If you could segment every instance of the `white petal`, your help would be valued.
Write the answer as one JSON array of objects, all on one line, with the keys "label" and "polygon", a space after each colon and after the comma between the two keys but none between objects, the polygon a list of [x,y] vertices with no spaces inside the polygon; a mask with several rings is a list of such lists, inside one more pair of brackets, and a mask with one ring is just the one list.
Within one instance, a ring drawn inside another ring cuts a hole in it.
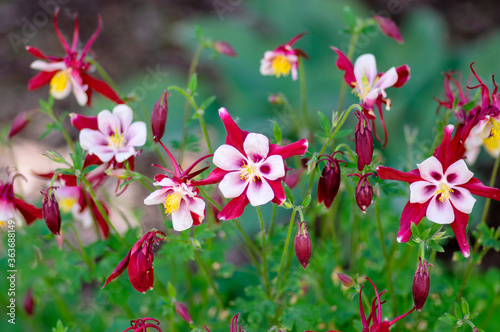
[{"label": "white petal", "polygon": [[109,162],[115,155],[115,151],[113,148],[106,146],[94,146],[93,148],[89,150],[89,154],[94,154],[103,162]]},{"label": "white petal", "polygon": [[232,171],[241,170],[244,163],[247,164],[247,160],[237,149],[232,146],[226,144],[221,146],[216,150],[214,154],[213,161],[214,165],[224,170],[228,171]]},{"label": "white petal", "polygon": [[172,221],[174,230],[179,231],[183,231],[190,228],[193,224],[193,220],[189,209],[187,204],[185,202],[181,201],[181,203],[179,209],[178,209],[172,213]]},{"label": "white petal", "polygon": [[433,183],[439,183],[443,177],[443,169],[441,163],[436,157],[432,156],[417,165],[418,169],[419,169],[420,175],[423,179]]},{"label": "white petal", "polygon": [[75,80],[72,74],[71,76],[71,80],[73,89],[73,93],[79,105],[82,106],[86,105],[88,100],[88,97],[85,91],[88,89],[88,85],[82,85]]},{"label": "white petal", "polygon": [[163,204],[165,201],[167,195],[167,191],[171,190],[171,188],[164,188],[155,191],[150,194],[149,196],[144,199],[144,204],[146,205],[150,205]]},{"label": "white petal", "polygon": [[265,204],[272,200],[275,196],[273,191],[271,187],[265,179],[261,178],[260,181],[251,181],[248,188],[247,192],[247,196],[252,206],[257,206]]},{"label": "white petal", "polygon": [[189,209],[194,213],[202,217],[203,218],[206,205],[202,198],[197,197],[193,197],[195,198],[191,198],[189,204]]},{"label": "white petal", "polygon": [[155,186],[170,187],[172,187],[176,185],[176,183],[169,178],[168,177],[164,178],[161,181],[157,182],[154,183]]},{"label": "white petal", "polygon": [[115,157],[116,161],[120,163],[123,162],[128,159],[135,154],[136,151],[135,151],[134,147],[130,146],[131,147],[126,147],[118,149],[114,154],[115,154]]},{"label": "white petal", "polygon": [[14,216],[13,211],[14,205],[6,199],[0,198],[0,221],[5,222],[9,220],[12,220]]},{"label": "white petal", "polygon": [[92,151],[94,147],[99,146],[107,146],[108,144],[108,138],[103,135],[100,131],[93,130],[91,129],[85,128],[80,131],[79,138],[80,144],[83,150]]},{"label": "white petal", "polygon": [[113,108],[113,115],[120,121],[121,127],[122,132],[127,132],[127,131],[131,124],[133,119],[133,112],[131,108],[128,105],[124,104],[119,104]]},{"label": "white petal", "polygon": [[272,155],[265,160],[259,167],[259,173],[267,179],[271,180],[275,180],[284,176],[285,176],[285,170],[283,158],[279,155]]},{"label": "white petal", "polygon": [[375,84],[374,87],[383,90],[394,85],[397,81],[398,79],[398,75],[396,69],[393,67],[386,72],[381,76]]},{"label": "white petal", "polygon": [[468,168],[464,160],[460,159],[454,163],[449,166],[444,175],[445,178],[448,183],[454,185],[454,186],[466,183],[472,178],[474,174]]},{"label": "white petal", "polygon": [[129,126],[128,131],[125,132],[125,137],[126,145],[129,146],[141,146],[145,144],[146,143],[147,135],[147,128],[145,123],[138,121],[140,122],[135,122],[131,125]]},{"label": "white petal", "polygon": [[364,76],[366,76],[366,78],[370,84],[371,87],[377,75],[376,61],[375,58],[372,54],[365,54],[358,57],[354,65],[354,73],[358,86],[360,86]]},{"label": "white petal", "polygon": [[424,203],[428,201],[431,197],[435,195],[437,188],[437,186],[429,182],[425,181],[417,181],[410,184],[410,203]]},{"label": "white petal", "polygon": [[112,135],[116,132],[121,133],[121,127],[120,120],[116,117],[108,110],[102,110],[98,115],[98,127],[101,132],[108,137]]},{"label": "white petal", "polygon": [[245,139],[243,146],[243,148],[249,160],[252,160],[253,162],[257,162],[267,157],[269,150],[269,139],[265,136],[261,134],[255,133],[249,133]]},{"label": "white petal", "polygon": [[243,192],[247,186],[247,181],[240,178],[240,171],[232,172],[226,174],[219,184],[219,188],[225,198],[232,198],[240,196]]},{"label": "white petal", "polygon": [[49,63],[42,60],[35,60],[35,61],[31,63],[30,67],[33,69],[48,72],[57,71],[66,69],[66,66],[64,62],[57,62]]},{"label": "white petal", "polygon": [[471,213],[476,200],[467,189],[464,188],[454,187],[452,192],[449,193],[449,198],[454,207],[460,211],[467,214]]},{"label": "white petal", "polygon": [[430,200],[426,213],[426,217],[431,221],[440,224],[448,224],[452,223],[455,219],[454,211],[452,206],[449,200],[442,202],[436,196]]}]

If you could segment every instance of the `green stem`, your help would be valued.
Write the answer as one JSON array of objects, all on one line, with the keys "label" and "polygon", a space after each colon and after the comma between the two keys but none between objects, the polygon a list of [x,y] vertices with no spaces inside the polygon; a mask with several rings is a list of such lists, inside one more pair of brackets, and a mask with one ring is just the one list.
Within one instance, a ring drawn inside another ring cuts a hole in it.
[{"label": "green stem", "polygon": [[[348,50],[347,57],[349,60],[353,60],[352,59],[357,41],[359,36],[359,32],[355,31],[351,34],[351,38]],[[347,87],[347,82],[343,81],[342,80],[339,95],[339,101],[337,109],[339,111],[341,111],[343,106],[343,102]],[[334,115],[335,114],[332,114],[332,120]]]},{"label": "green stem", "polygon": [[305,72],[303,62],[301,57],[299,57],[299,70],[300,86],[301,104],[303,120],[306,127],[309,127],[309,121],[307,107],[306,81]]},{"label": "green stem", "polygon": [[263,266],[263,270],[266,289],[267,296],[270,298],[271,294],[271,292],[269,280],[269,276],[267,263],[266,236],[266,231],[264,222],[261,211],[259,206],[255,206],[257,211],[262,233],[262,248]]},{"label": "green stem", "polygon": [[285,263],[291,236],[295,217],[297,210],[295,209],[294,208],[291,216],[285,243],[283,250],[281,261],[277,276],[277,280],[274,293],[275,298],[278,298],[280,294],[281,290],[281,284],[283,276],[283,271]]},{"label": "green stem", "polygon": [[238,220],[234,220],[234,224],[239,231],[242,236],[243,237],[246,244],[249,252],[249,256],[255,266],[257,270],[258,274],[260,274],[260,266],[258,262],[259,251],[258,250],[254,244],[244,231]]},{"label": "green stem", "polygon": [[57,123],[58,127],[59,127],[63,136],[66,141],[67,145],[69,146],[72,151],[74,151],[74,145],[72,140],[69,134],[62,124],[60,118],[55,115],[53,108],[54,99],[51,94],[49,96],[48,105],[49,103],[50,107],[48,110],[48,114],[50,118]]},{"label": "green stem", "polygon": [[[83,257],[89,268],[90,274],[92,276],[93,276],[94,266],[93,262],[90,258],[83,244],[79,235],[79,233],[75,226],[71,223],[68,223],[69,227],[71,227],[77,239],[79,247],[81,251]],[[74,249],[77,249],[72,246]]]},{"label": "green stem", "polygon": [[206,127],[205,121],[203,116],[204,110],[198,110],[199,116],[199,120],[202,131],[207,145],[208,153],[210,154],[214,153],[213,152],[208,134]]},{"label": "green stem", "polygon": [[273,237],[275,224],[277,208],[277,204],[273,204],[273,211],[272,215],[270,228],[269,233],[269,238]]},{"label": "green stem", "polygon": [[197,262],[200,266],[204,272],[207,279],[215,294],[217,298],[220,303],[222,309],[224,310],[225,306],[224,302],[215,284],[207,267],[204,263],[200,256],[196,247],[194,247],[195,259],[196,257]]}]

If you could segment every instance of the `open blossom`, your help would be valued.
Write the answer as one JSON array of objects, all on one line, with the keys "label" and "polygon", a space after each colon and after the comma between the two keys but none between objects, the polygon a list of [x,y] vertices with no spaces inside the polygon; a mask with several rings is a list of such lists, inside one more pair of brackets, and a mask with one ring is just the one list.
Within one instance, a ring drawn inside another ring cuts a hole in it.
[{"label": "open blossom", "polygon": [[451,135],[455,126],[449,124],[445,129],[442,143],[436,149],[433,155],[421,163],[417,164],[417,168],[409,172],[401,172],[388,167],[378,167],[377,172],[380,178],[408,182],[410,186],[410,199],[403,210],[401,218],[401,224],[397,238],[398,242],[407,242],[411,236],[411,222],[418,224],[425,215],[430,221],[440,224],[450,224],[457,239],[459,245],[464,256],[468,257],[470,253],[466,232],[469,216],[476,201],[472,194],[490,198],[500,200],[500,189],[488,187],[480,182],[467,167],[463,159],[457,158],[455,150],[452,148]]},{"label": "open blossom", "polygon": [[214,153],[213,164],[218,167],[212,171],[207,179],[193,182],[197,185],[219,183],[219,188],[223,195],[231,200],[221,211],[218,215],[218,219],[225,220],[238,218],[243,212],[246,205],[259,206],[272,201],[277,204],[282,204],[285,200],[285,194],[281,182],[286,175],[284,159],[296,155],[304,154],[308,146],[307,140],[303,139],[283,147],[275,144],[270,144],[269,139],[262,134],[254,133],[249,133],[240,129],[233,120],[225,108],[220,108],[219,113],[227,132],[226,143],[218,148]]},{"label": "open blossom", "polygon": [[345,72],[344,77],[347,84],[352,88],[354,93],[359,97],[361,105],[365,114],[372,122],[373,131],[375,131],[374,119],[376,118],[373,106],[377,106],[385,137],[384,148],[387,143],[387,131],[382,110],[382,104],[386,104],[386,109],[389,110],[391,106],[391,102],[384,90],[392,86],[398,88],[404,85],[410,79],[410,69],[408,65],[396,67],[391,67],[386,73],[378,73],[375,58],[372,54],[364,54],[358,57],[353,65],[346,55],[337,48],[331,47],[338,55],[336,66],[341,70]]},{"label": "open blossom", "polygon": [[119,163],[123,162],[136,154],[135,147],[144,145],[147,137],[147,131],[146,124],[140,121],[132,123],[133,117],[133,111],[129,106],[122,104],[114,107],[112,113],[108,110],[104,110],[97,115],[97,130],[85,128],[80,131],[80,142],[82,149],[88,150],[90,155],[96,154],[102,162],[110,162],[113,158]]},{"label": "open blossom", "polygon": [[34,56],[43,60],[36,60],[31,64],[31,68],[42,71],[28,81],[28,90],[36,89],[50,83],[50,94],[56,99],[64,99],[72,92],[80,106],[91,105],[91,101],[92,91],[94,90],[117,103],[124,103],[113,89],[105,82],[95,78],[87,74],[90,67],[90,63],[84,61],[87,54],[100,31],[102,23],[101,16],[98,16],[98,27],[81,52],[77,51],[79,31],[78,18],[75,18],[75,23],[74,36],[71,48],[60,32],[57,22],[57,18],[59,10],[56,10],[54,17],[54,26],[57,34],[67,54],[63,57],[47,56],[37,49],[33,47],[27,46],[26,49]]},{"label": "open blossom", "polygon": [[120,275],[128,268],[129,279],[133,287],[139,292],[144,293],[148,290],[153,289],[154,277],[153,262],[154,258],[152,246],[162,240],[166,235],[160,231],[149,231],[140,239],[136,242],[127,255],[115,268],[102,287],[103,288],[110,282]]},{"label": "open blossom", "polygon": [[307,58],[307,55],[301,50],[292,48],[292,45],[305,35],[305,33],[301,33],[291,39],[288,43],[278,46],[274,51],[265,51],[263,59],[261,59],[260,73],[265,76],[275,76],[278,78],[282,76],[287,76],[292,72],[292,79],[295,81],[298,77],[298,65],[299,57]]}]

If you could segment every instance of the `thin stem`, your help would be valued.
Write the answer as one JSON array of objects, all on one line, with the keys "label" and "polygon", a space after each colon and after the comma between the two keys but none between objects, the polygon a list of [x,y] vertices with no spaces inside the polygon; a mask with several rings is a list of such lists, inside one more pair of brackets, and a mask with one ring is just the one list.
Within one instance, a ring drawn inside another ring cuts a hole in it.
[{"label": "thin stem", "polygon": [[276,286],[275,287],[275,294],[274,294],[276,298],[278,297],[281,291],[281,283],[283,276],[283,271],[285,263],[292,231],[296,213],[298,211],[294,208],[291,216],[289,225],[286,239],[284,248],[283,249],[282,257],[279,270],[278,270]]},{"label": "thin stem", "polygon": [[271,291],[270,287],[268,269],[267,264],[266,235],[266,231],[264,222],[261,211],[259,206],[256,206],[256,208],[258,215],[260,223],[262,234],[262,249],[263,265],[264,281],[265,279],[266,292],[269,298],[271,295]]},{"label": "thin stem", "polygon": [[300,86],[301,104],[303,120],[306,127],[310,126],[309,125],[309,121],[307,107],[306,81],[305,72],[303,63],[302,58],[299,57],[298,64],[299,62],[299,72]]},{"label": "thin stem", "polygon": [[[69,227],[71,227],[74,232],[78,242],[81,251],[81,255],[82,255],[89,268],[90,274],[92,277],[94,269],[94,265],[87,252],[84,247],[78,232],[76,228],[72,223],[68,223]],[[75,247],[72,245],[69,246],[73,248],[73,249],[77,251]],[[69,240],[67,243],[69,244]]]},{"label": "thin stem", "polygon": [[211,154],[213,153],[210,141],[206,127],[205,121],[203,116],[204,110],[198,110],[199,116],[200,125],[202,129],[203,134],[207,145],[207,147],[209,154]]},{"label": "thin stem", "polygon": [[48,103],[50,106],[49,110],[48,108],[49,114],[48,112],[49,117],[53,119],[57,124],[60,129],[63,136],[66,141],[67,145],[69,146],[72,151],[74,151],[74,145],[72,140],[69,134],[62,124],[60,118],[55,115],[53,108],[54,99],[53,99],[52,95],[49,95],[49,98]]},{"label": "thin stem", "polygon": [[101,65],[94,59],[90,59],[89,61],[95,68],[100,75],[122,99],[124,99],[121,97],[125,96],[120,91],[117,86]]},{"label": "thin stem", "polygon": [[[355,46],[359,36],[359,32],[355,31],[351,34],[351,38],[348,50],[347,57],[351,61],[354,53],[355,47]],[[339,95],[339,101],[337,109],[339,111],[341,111],[343,106],[343,102],[347,87],[347,83],[345,81],[341,81],[341,85]],[[333,118],[333,113],[332,115],[332,120]]]},{"label": "thin stem", "polygon": [[277,204],[273,204],[273,211],[272,215],[270,228],[269,233],[269,238],[271,238],[274,233],[275,221],[276,220]]},{"label": "thin stem", "polygon": [[222,309],[224,310],[225,306],[224,302],[217,288],[216,287],[214,282],[206,265],[205,265],[198,252],[198,249],[194,248],[195,257],[197,261],[197,262],[201,267],[204,272],[207,279],[215,294],[217,298],[220,303]]}]

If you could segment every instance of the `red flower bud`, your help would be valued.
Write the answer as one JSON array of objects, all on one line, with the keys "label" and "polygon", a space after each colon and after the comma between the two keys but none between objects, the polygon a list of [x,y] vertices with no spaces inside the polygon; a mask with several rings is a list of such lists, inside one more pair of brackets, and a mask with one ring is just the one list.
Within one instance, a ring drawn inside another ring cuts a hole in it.
[{"label": "red flower bud", "polygon": [[404,42],[400,32],[397,26],[390,18],[384,17],[375,14],[374,18],[383,34],[394,39],[396,41],[401,44]]},{"label": "red flower bud", "polygon": [[222,41],[217,41],[213,43],[213,45],[214,49],[219,53],[226,56],[236,57],[237,55],[233,48],[228,42]]},{"label": "red flower bud", "polygon": [[421,311],[422,308],[428,296],[430,287],[430,278],[428,270],[428,266],[432,266],[433,265],[426,261],[422,264],[421,258],[419,256],[419,264],[415,273],[414,278],[412,289],[413,296],[415,307],[417,311]]},{"label": "red flower bud", "polygon": [[58,203],[52,191],[49,198],[49,191],[59,188],[57,187],[49,187],[45,192],[41,192],[44,196],[42,204],[42,209],[43,217],[49,229],[53,234],[57,235],[60,233],[61,223],[61,217],[59,208]]},{"label": "red flower bud", "polygon": [[369,165],[371,163],[373,154],[373,138],[371,126],[369,121],[367,117],[361,112],[357,111],[354,113],[358,119],[358,122],[355,128],[355,150],[358,157],[357,165],[359,171],[362,171],[365,165]]},{"label": "red flower bud", "polygon": [[190,315],[187,306],[182,302],[176,301],[175,304],[175,309],[178,315],[182,318],[189,324],[193,323],[193,320]]},{"label": "red flower bud", "polygon": [[38,113],[37,109],[28,111],[19,114],[15,117],[11,127],[11,129],[8,135],[9,140],[12,137],[16,135],[24,129],[31,121],[34,116]]},{"label": "red flower bud", "polygon": [[324,202],[325,208],[330,208],[330,207],[338,192],[340,186],[341,176],[340,168],[339,163],[342,162],[347,166],[346,162],[341,160],[335,159],[332,157],[337,153],[344,154],[340,151],[335,151],[331,156],[325,155],[326,159],[322,159],[318,161],[326,160],[328,162],[323,169],[321,176],[318,182],[317,192],[318,196],[318,203]]},{"label": "red flower bud", "polygon": [[32,290],[30,287],[25,295],[24,300],[24,308],[26,312],[29,316],[33,316],[35,303],[32,291]]},{"label": "red flower bud", "polygon": [[337,273],[337,276],[341,282],[343,286],[347,287],[351,288],[350,287],[354,285],[354,280],[349,276],[345,274],[341,273]]},{"label": "red flower bud", "polygon": [[369,173],[362,175],[355,173],[347,176],[358,176],[360,179],[356,188],[355,199],[356,197],[356,203],[364,214],[366,209],[370,206],[373,196],[373,189],[370,183],[368,182],[367,177],[371,175],[376,175],[373,173]]},{"label": "red flower bud", "polygon": [[155,140],[159,140],[163,137],[167,120],[168,112],[168,97],[170,96],[166,90],[160,98],[153,108],[151,118],[151,122],[153,137],[155,137]]},{"label": "red flower bud", "polygon": [[294,241],[294,247],[297,258],[302,266],[306,269],[309,259],[311,255],[311,240],[309,235],[307,231],[306,222],[304,221],[302,222],[298,222],[299,227],[296,235]]}]

